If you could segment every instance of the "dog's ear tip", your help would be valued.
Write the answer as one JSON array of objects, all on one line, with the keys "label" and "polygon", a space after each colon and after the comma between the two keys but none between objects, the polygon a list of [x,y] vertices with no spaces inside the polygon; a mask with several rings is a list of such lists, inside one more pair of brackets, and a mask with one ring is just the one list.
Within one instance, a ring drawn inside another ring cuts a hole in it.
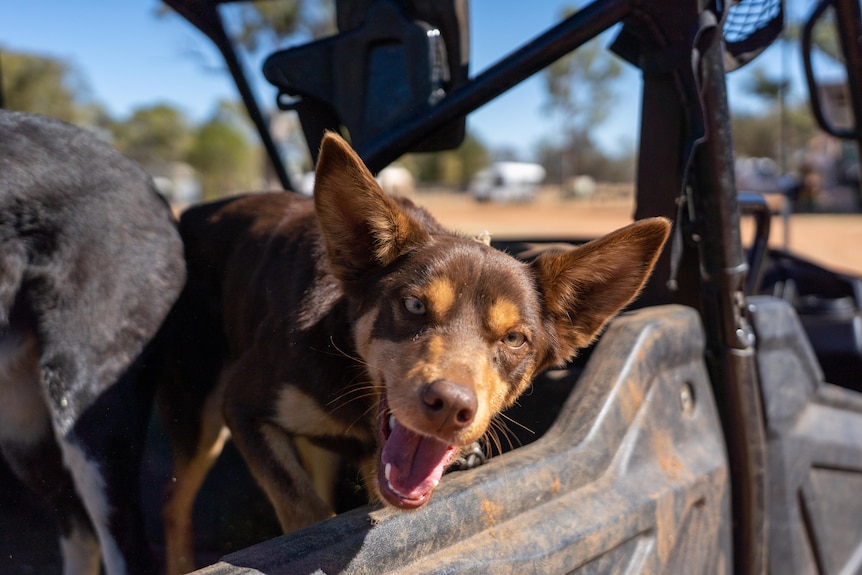
[{"label": "dog's ear tip", "polygon": [[318,159],[319,164],[321,159],[330,156],[338,157],[343,156],[352,156],[354,153],[349,144],[336,132],[326,130],[321,141]]},{"label": "dog's ear tip", "polygon": [[346,143],[342,137],[337,132],[330,130],[325,130],[323,136],[321,146],[335,144],[339,144],[346,145]]},{"label": "dog's ear tip", "polygon": [[668,219],[664,217],[650,217],[635,221],[630,227],[637,229],[638,233],[637,235],[643,238],[649,238],[648,243],[656,243],[661,247],[666,241],[672,228],[672,222]]},{"label": "dog's ear tip", "polygon": [[649,217],[637,221],[636,224],[658,231],[669,231],[673,223],[666,217],[657,216],[655,217]]},{"label": "dog's ear tip", "polygon": [[669,231],[673,225],[673,222],[669,218],[663,217],[655,217],[650,219],[652,219],[658,223],[660,223],[663,228]]}]

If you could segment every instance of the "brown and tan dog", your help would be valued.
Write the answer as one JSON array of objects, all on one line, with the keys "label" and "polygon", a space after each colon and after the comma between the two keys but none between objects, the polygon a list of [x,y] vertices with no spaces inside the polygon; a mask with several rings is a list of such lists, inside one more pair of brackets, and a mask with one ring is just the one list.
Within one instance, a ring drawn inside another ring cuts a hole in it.
[{"label": "brown and tan dog", "polygon": [[479,242],[446,232],[428,213],[407,201],[386,197],[357,155],[337,135],[325,136],[317,168],[314,201],[283,193],[251,195],[193,208],[182,216],[180,228],[185,242],[189,281],[172,318],[179,328],[171,374],[160,399],[174,447],[176,479],[165,510],[170,572],[192,568],[191,507],[202,480],[230,434],[271,502],[286,533],[330,516],[335,469],[342,457],[357,459],[375,496],[393,506],[409,509],[425,505],[446,468],[461,449],[484,437],[493,418],[516,400],[539,370],[566,362],[598,335],[610,318],[638,295],[668,235],[669,223],[662,219],[644,220],[576,249],[543,255],[529,265]]}]

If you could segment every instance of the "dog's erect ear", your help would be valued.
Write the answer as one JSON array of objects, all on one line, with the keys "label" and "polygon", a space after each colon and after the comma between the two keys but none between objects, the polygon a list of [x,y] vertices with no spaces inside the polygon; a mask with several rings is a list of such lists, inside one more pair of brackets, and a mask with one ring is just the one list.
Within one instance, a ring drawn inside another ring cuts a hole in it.
[{"label": "dog's erect ear", "polygon": [[430,236],[421,224],[400,209],[395,201],[384,193],[361,159],[340,136],[330,132],[324,135],[316,169],[314,193],[315,207],[324,234],[330,266],[336,277],[347,283],[359,280],[371,269],[386,266],[408,250],[429,241]]},{"label": "dog's erect ear", "polygon": [[572,358],[578,350],[590,344],[599,334],[609,320],[637,296],[650,274],[670,230],[670,223],[665,218],[652,218],[639,221],[607,235],[565,252],[542,254],[531,264],[544,297],[544,310],[556,341],[546,365],[558,365]]}]

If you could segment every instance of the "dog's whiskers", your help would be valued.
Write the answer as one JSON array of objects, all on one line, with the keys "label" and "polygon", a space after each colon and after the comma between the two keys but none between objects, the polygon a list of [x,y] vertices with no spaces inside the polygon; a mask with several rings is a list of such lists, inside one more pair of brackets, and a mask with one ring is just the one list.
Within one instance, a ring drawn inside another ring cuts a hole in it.
[{"label": "dog's whiskers", "polygon": [[510,416],[504,412],[500,412],[498,416],[505,419],[521,428],[530,434],[535,435],[535,431],[514,419]]},{"label": "dog's whiskers", "polygon": [[494,427],[492,432],[493,434],[494,446],[496,449],[498,455],[502,455],[506,451],[503,446],[503,438],[509,446],[509,450],[513,449],[513,443],[507,429],[498,427]]},{"label": "dog's whiskers", "polygon": [[[351,422],[347,429],[348,433],[356,424],[366,419],[370,412],[378,406],[372,404]],[[381,416],[379,414],[378,418]]]},{"label": "dog's whiskers", "polygon": [[334,412],[340,410],[353,403],[361,401],[368,398],[373,398],[379,395],[380,391],[380,387],[372,384],[367,384],[342,393],[326,403],[328,409]]},{"label": "dog's whiskers", "polygon": [[[504,421],[495,417],[490,423],[490,426],[486,434],[493,443],[493,447],[501,454],[504,452],[503,444],[501,437],[505,439],[510,451],[521,445],[521,442]],[[514,422],[510,417],[506,419]]]},{"label": "dog's whiskers", "polygon": [[377,390],[381,387],[373,381],[367,379],[367,374],[364,370],[360,373],[357,373],[353,380],[346,384],[341,392],[326,403],[327,407],[331,407],[334,410],[343,407],[353,401],[365,396],[358,396],[348,399],[343,404],[333,407],[333,405],[340,401],[353,395]]},{"label": "dog's whiskers", "polygon": [[371,381],[363,380],[357,380],[347,385],[343,391],[327,402],[327,406],[339,400],[354,394],[371,390],[377,389],[381,386]]},{"label": "dog's whiskers", "polygon": [[346,358],[358,364],[363,367],[367,367],[368,363],[361,356],[352,354],[344,350],[336,344],[333,337],[330,335],[329,342],[335,352],[330,351],[327,349],[316,349],[315,351],[321,352],[321,353],[333,356]]}]

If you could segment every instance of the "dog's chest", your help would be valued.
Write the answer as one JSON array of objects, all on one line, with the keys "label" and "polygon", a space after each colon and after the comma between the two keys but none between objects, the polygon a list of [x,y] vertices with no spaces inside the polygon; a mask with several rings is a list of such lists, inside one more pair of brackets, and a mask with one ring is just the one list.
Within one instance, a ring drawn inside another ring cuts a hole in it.
[{"label": "dog's chest", "polygon": [[283,384],[278,387],[274,408],[274,418],[279,426],[292,435],[306,437],[318,444],[338,452],[354,453],[358,450],[364,451],[374,444],[374,434],[368,420],[367,409],[347,409],[350,403],[360,401],[365,405],[364,397],[367,392],[361,389],[347,389],[336,395],[326,404],[293,384]]}]

